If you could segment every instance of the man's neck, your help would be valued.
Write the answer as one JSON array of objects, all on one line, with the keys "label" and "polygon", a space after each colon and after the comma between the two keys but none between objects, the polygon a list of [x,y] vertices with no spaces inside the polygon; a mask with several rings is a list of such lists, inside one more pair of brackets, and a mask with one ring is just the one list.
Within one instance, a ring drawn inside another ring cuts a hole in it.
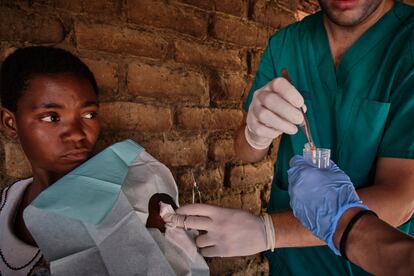
[{"label": "man's neck", "polygon": [[388,0],[390,1],[385,1],[365,20],[359,24],[354,26],[348,27],[340,26],[330,21],[326,15],[324,17],[324,23],[329,42],[331,52],[335,67],[338,66],[343,56],[350,47],[372,26],[386,13],[393,7],[394,1]]}]

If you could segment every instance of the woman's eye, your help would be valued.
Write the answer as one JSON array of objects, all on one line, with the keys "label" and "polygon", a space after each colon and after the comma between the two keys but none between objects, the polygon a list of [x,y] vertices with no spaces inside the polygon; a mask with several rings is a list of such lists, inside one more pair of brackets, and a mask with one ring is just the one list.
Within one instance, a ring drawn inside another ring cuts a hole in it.
[{"label": "woman's eye", "polygon": [[88,112],[90,113],[86,113],[83,117],[87,119],[92,119],[96,117],[97,116],[97,112]]},{"label": "woman's eye", "polygon": [[46,115],[48,116],[43,116],[41,119],[42,121],[47,122],[56,122],[60,120],[58,116],[56,115]]}]

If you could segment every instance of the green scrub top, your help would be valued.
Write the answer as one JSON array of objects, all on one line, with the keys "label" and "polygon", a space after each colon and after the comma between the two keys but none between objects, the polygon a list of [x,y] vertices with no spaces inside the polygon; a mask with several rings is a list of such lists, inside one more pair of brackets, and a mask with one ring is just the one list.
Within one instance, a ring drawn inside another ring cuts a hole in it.
[{"label": "green scrub top", "polygon": [[[414,8],[396,1],[393,8],[355,42],[343,57],[338,67],[334,67],[326,32],[323,23],[323,14],[319,12],[281,30],[272,36],[262,57],[254,82],[244,106],[246,113],[251,102],[254,92],[276,77],[280,76],[282,68],[287,68],[293,84],[302,94],[308,109],[307,114],[316,146],[331,149],[332,158],[350,177],[356,189],[373,184],[375,172],[375,162],[378,157],[414,158]],[[270,266],[270,273],[274,275],[367,275],[363,270],[331,252],[327,246],[301,248],[285,248],[266,253]],[[282,210],[290,209],[289,201],[287,171],[289,167],[289,160],[295,155],[301,155],[306,139],[300,130],[295,136],[283,135],[280,143],[268,210],[270,213]],[[399,228],[409,233],[411,220]]]}]

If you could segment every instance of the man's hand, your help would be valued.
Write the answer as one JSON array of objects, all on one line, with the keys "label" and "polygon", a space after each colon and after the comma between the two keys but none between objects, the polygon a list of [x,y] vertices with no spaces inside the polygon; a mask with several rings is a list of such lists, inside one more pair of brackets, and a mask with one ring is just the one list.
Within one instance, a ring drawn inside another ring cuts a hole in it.
[{"label": "man's hand", "polygon": [[302,123],[304,119],[300,109],[304,104],[304,100],[301,94],[284,78],[279,77],[273,80],[266,85],[255,92],[247,115],[245,132],[246,140],[254,149],[265,149],[272,143],[273,139],[284,133],[291,134],[295,134],[298,130],[296,125]]},{"label": "man's hand", "polygon": [[196,240],[197,247],[199,247],[202,255],[208,257],[220,256],[220,257],[243,256],[251,255],[270,249],[266,237],[266,232],[264,220],[260,217],[243,210],[225,208],[204,204],[194,204],[181,207],[176,210],[178,214],[187,216],[184,223],[186,228],[201,230],[204,232]]},{"label": "man's hand", "polygon": [[299,219],[303,225],[319,238],[327,242],[328,246],[339,256],[339,252],[333,243],[333,237],[339,220],[344,212],[350,208],[355,207],[368,209],[360,200],[350,179],[332,160],[328,169],[318,169],[300,156],[296,156],[291,159],[290,164],[291,168],[288,172],[290,203],[295,217]]}]

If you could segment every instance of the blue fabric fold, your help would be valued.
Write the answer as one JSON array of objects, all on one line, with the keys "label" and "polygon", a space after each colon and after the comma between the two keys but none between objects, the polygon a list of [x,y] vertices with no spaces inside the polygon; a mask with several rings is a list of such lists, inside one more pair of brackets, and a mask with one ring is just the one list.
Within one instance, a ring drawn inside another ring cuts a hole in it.
[{"label": "blue fabric fold", "polygon": [[123,182],[128,172],[128,167],[144,149],[142,147],[131,140],[126,140],[115,144],[107,148],[90,159],[63,177],[41,193],[31,204],[38,208],[87,223],[98,224],[105,218],[112,208],[119,194]]}]

